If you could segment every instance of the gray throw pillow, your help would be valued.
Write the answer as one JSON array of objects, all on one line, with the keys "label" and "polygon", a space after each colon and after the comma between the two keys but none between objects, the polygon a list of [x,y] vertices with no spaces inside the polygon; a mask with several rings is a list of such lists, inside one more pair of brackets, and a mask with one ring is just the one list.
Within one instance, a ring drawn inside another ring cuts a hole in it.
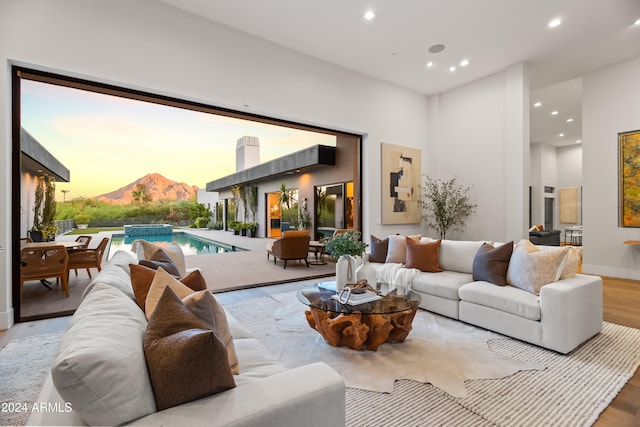
[{"label": "gray throw pillow", "polygon": [[474,281],[484,281],[501,286],[507,285],[506,278],[507,272],[513,248],[513,240],[496,248],[486,242],[481,246],[474,257],[472,275]]}]

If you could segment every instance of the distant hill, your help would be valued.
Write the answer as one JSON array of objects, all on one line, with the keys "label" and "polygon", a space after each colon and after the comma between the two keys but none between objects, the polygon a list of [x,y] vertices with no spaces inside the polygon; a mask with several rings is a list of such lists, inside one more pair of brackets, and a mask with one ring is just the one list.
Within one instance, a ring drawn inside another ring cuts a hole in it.
[{"label": "distant hill", "polygon": [[137,187],[138,183],[146,186],[146,192],[152,196],[152,201],[161,201],[159,200],[172,201],[187,200],[193,197],[198,190],[198,186],[190,186],[185,183],[179,183],[169,179],[157,173],[151,173],[127,185],[109,193],[103,194],[95,197],[96,200],[114,204],[130,204],[133,200],[133,192]]}]

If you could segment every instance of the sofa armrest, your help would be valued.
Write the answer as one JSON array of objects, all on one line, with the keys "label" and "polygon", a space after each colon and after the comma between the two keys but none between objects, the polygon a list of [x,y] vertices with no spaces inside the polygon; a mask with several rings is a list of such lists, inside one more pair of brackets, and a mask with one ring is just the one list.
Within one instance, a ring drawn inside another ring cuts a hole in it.
[{"label": "sofa armrest", "polygon": [[561,280],[542,287],[540,294],[541,318],[543,334],[542,340],[545,346],[561,353],[566,354],[585,341],[598,333],[602,330],[603,312],[602,279],[597,276],[578,274],[573,278]]},{"label": "sofa armrest", "polygon": [[345,386],[343,378],[325,363],[314,363],[282,372],[241,386],[227,391],[146,416],[128,425],[185,425],[185,419],[190,427],[207,426],[254,426],[258,427],[305,426],[336,426],[345,424]]}]

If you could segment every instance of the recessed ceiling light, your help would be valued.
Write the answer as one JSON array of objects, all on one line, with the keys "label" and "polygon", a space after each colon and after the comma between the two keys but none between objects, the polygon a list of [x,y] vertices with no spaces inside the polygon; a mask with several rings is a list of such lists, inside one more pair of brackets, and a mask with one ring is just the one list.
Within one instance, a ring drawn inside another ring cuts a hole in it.
[{"label": "recessed ceiling light", "polygon": [[450,71],[452,73],[456,71],[456,67],[454,66],[452,66],[449,68],[449,73]]},{"label": "recessed ceiling light", "polygon": [[557,112],[559,111],[555,110],[551,112],[551,115],[556,115],[559,113]]},{"label": "recessed ceiling light", "polygon": [[578,144],[582,142],[581,140],[576,140],[577,145]]},{"label": "recessed ceiling light", "polygon": [[554,28],[560,25],[562,22],[559,18],[555,18],[548,23],[548,27],[550,28]]},{"label": "recessed ceiling light", "polygon": [[532,105],[535,107],[539,107],[543,104],[540,102],[536,102],[536,103]]},{"label": "recessed ceiling light", "polygon": [[427,68],[432,68],[434,66],[434,62],[433,61],[429,61],[426,65]]},{"label": "recessed ceiling light", "polygon": [[372,20],[376,15],[376,13],[370,10],[366,12],[365,13],[363,16],[364,19],[368,20]]},{"label": "recessed ceiling light", "polygon": [[465,59],[461,61],[459,65],[463,67],[467,66],[468,64],[469,66],[469,61],[466,59]]},{"label": "recessed ceiling light", "polygon": [[559,136],[560,137],[564,137],[564,133],[560,133]]},{"label": "recessed ceiling light", "polygon": [[575,120],[573,118],[569,118],[565,121],[569,122],[573,122]]},{"label": "recessed ceiling light", "polygon": [[640,26],[640,18],[639,18],[635,20],[633,25],[636,26]]},{"label": "recessed ceiling light", "polygon": [[445,45],[441,44],[435,44],[430,47],[429,47],[428,51],[433,54],[442,52],[445,48]]}]

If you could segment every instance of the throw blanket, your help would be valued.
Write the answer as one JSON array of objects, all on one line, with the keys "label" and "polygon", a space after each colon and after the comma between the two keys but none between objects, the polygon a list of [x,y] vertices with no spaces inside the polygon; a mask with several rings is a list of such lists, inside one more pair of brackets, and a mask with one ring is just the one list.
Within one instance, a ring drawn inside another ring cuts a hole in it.
[{"label": "throw blanket", "polygon": [[420,270],[416,269],[404,268],[404,265],[399,263],[384,263],[377,269],[378,281],[382,283],[386,283],[390,285],[390,290],[399,287],[408,288],[411,283],[412,279],[416,277],[420,274]]}]

